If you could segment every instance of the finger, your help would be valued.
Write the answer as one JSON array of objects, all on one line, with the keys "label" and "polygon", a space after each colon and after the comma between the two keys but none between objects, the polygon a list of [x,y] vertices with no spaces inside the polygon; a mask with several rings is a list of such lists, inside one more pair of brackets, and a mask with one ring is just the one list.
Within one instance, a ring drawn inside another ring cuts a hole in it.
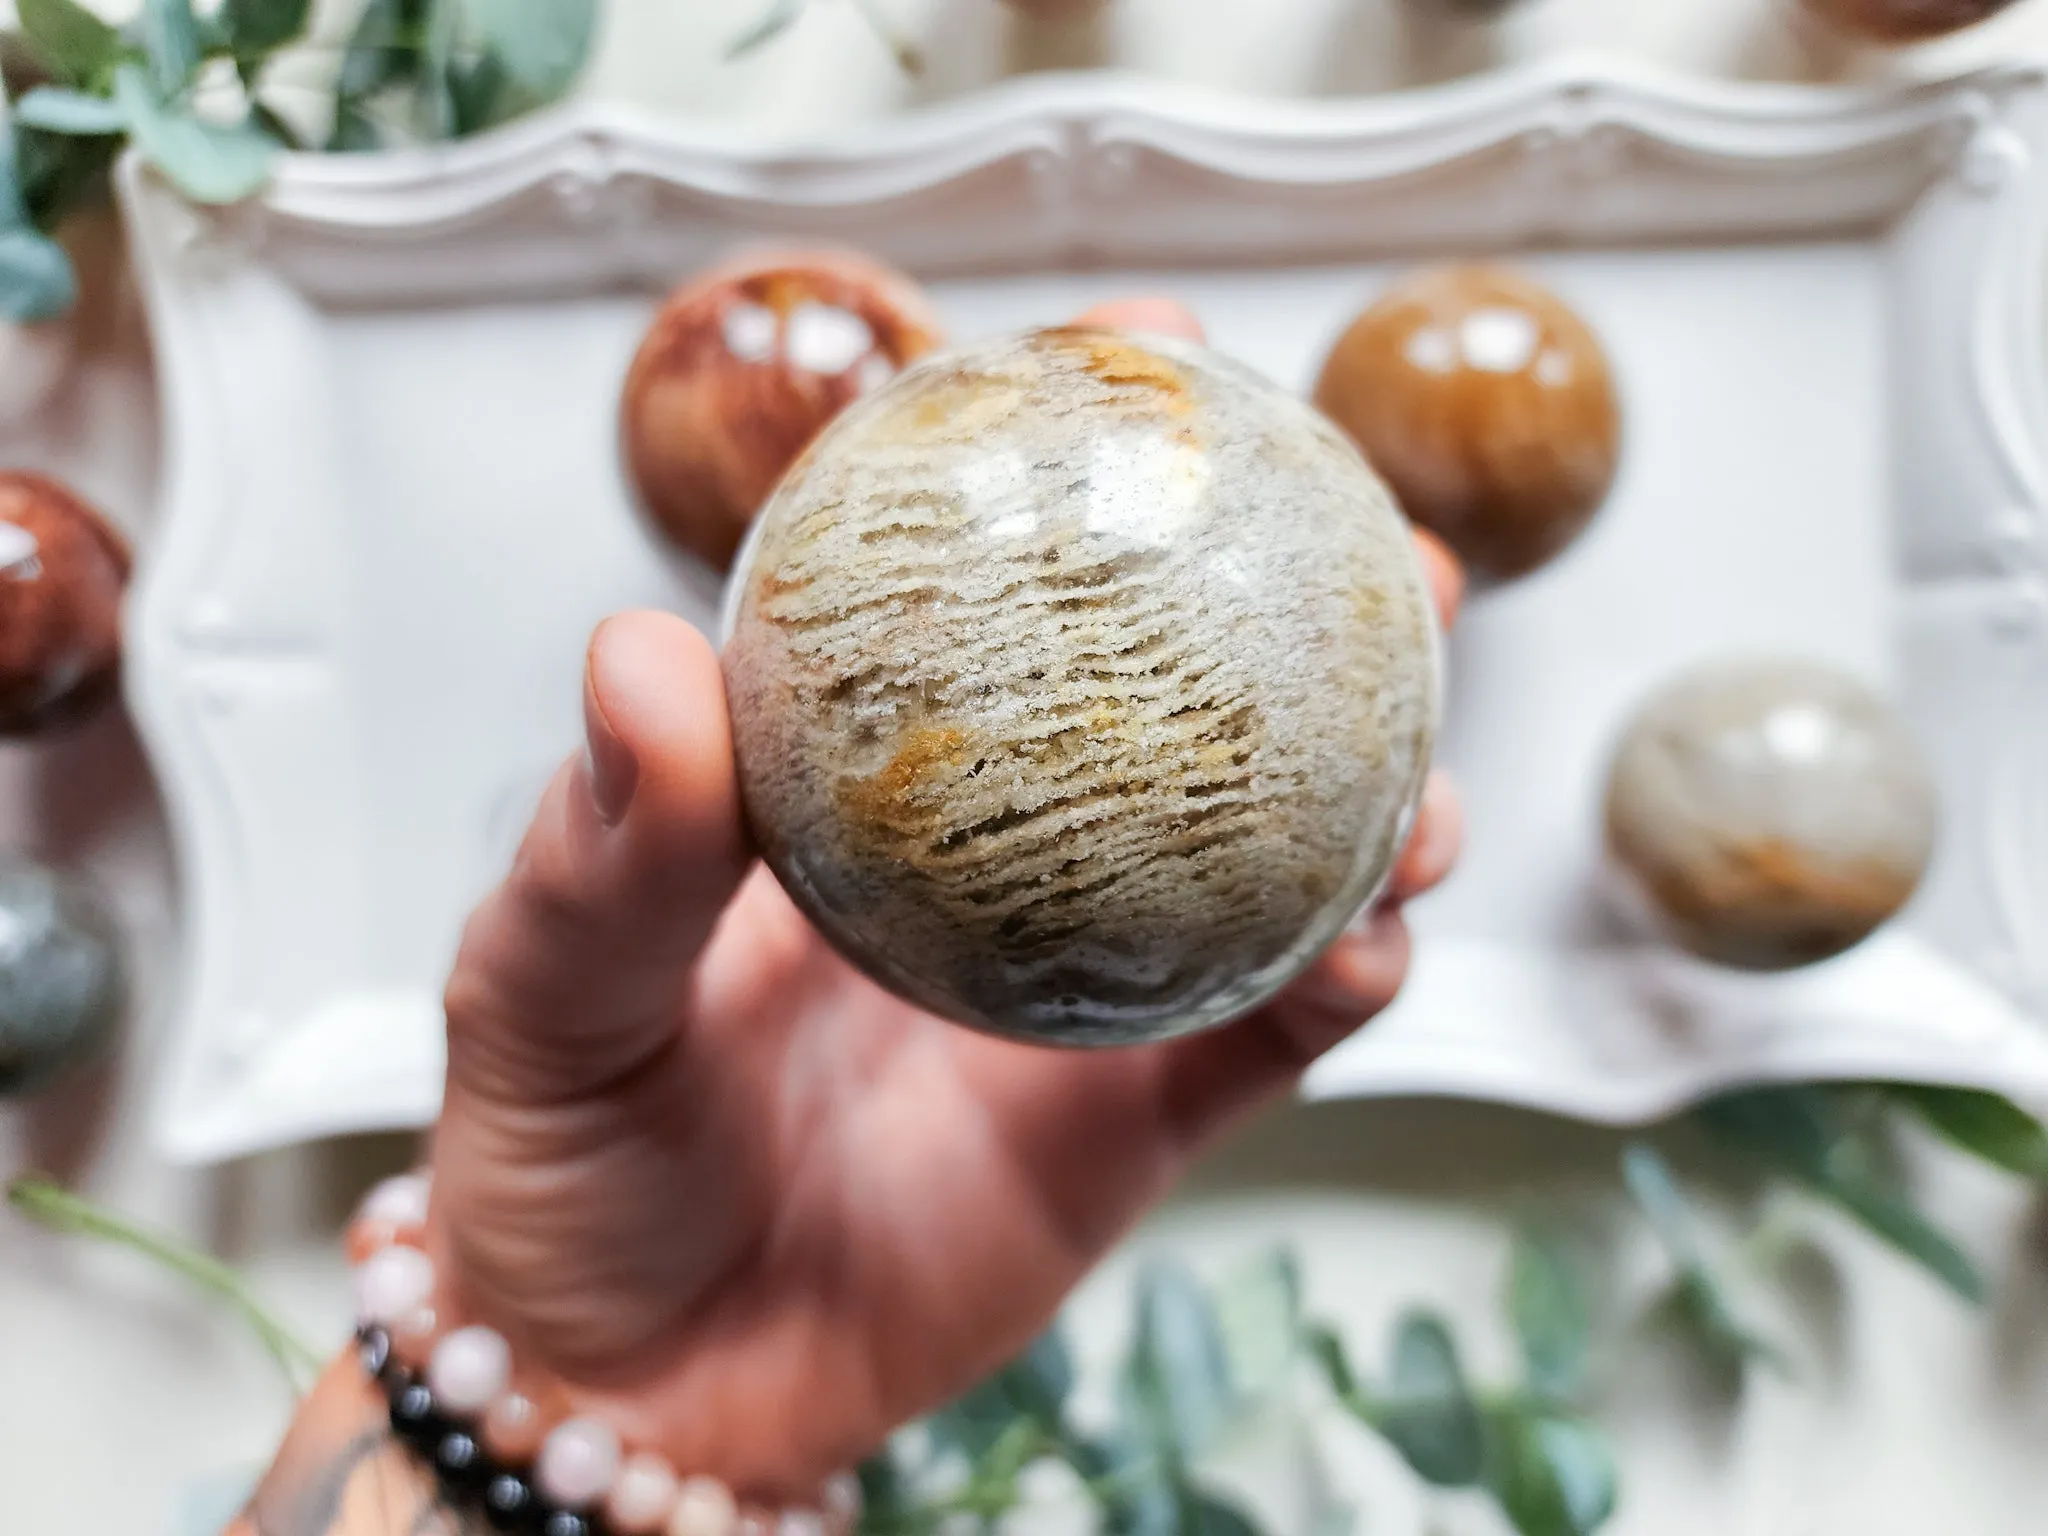
[{"label": "finger", "polygon": [[1443,629],[1449,630],[1457,621],[1467,584],[1466,574],[1460,561],[1437,535],[1419,526],[1410,526]]},{"label": "finger", "polygon": [[698,631],[674,616],[636,611],[605,621],[591,639],[585,677],[586,752],[552,781],[507,878],[471,917],[447,992],[449,1087],[512,1102],[559,1100],[618,1077],[665,1044],[682,982],[751,861],[739,804],[722,680],[715,653]]},{"label": "finger", "polygon": [[1413,829],[1390,878],[1386,895],[1396,902],[1410,900],[1434,888],[1448,876],[1460,852],[1463,838],[1462,802],[1451,779],[1443,769],[1433,769],[1428,776]]},{"label": "finger", "polygon": [[1092,307],[1076,317],[1075,324],[1154,333],[1200,342],[1205,339],[1204,329],[1192,312],[1176,301],[1160,297],[1141,297],[1104,303]]},{"label": "finger", "polygon": [[1308,970],[1267,1005],[1232,1026],[1170,1045],[1162,1067],[1161,1108],[1171,1135],[1189,1151],[1206,1145],[1255,1110],[1291,1090],[1311,1063],[1391,1004],[1405,978],[1410,958],[1410,937],[1397,905],[1385,905],[1370,912],[1338,938]]}]

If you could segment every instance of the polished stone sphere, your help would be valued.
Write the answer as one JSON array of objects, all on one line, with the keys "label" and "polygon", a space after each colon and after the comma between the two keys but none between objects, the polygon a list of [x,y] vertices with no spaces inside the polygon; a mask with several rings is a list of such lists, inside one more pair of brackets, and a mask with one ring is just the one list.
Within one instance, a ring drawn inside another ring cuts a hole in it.
[{"label": "polished stone sphere", "polygon": [[31,734],[84,717],[111,699],[118,689],[121,654],[121,606],[131,566],[126,542],[98,512],[57,481],[28,472],[0,472],[0,735]]},{"label": "polished stone sphere", "polygon": [[1940,36],[1974,26],[2007,9],[2015,0],[1801,0],[1808,13],[1837,30],[1856,38],[1883,44],[1907,43]]},{"label": "polished stone sphere", "polygon": [[113,920],[85,881],[15,856],[0,859],[0,1097],[32,1093],[104,1049],[117,1021],[124,997],[118,932]]},{"label": "polished stone sphere", "polygon": [[1315,391],[1316,403],[1357,442],[1411,519],[1437,534],[1477,575],[1498,581],[1525,575],[1556,556],[1582,532],[1610,491],[1620,453],[1620,409],[1608,361],[1592,330],[1554,294],[1507,268],[1477,265],[1428,269],[1399,282],[1354,321],[1332,348]]},{"label": "polished stone sphere", "polygon": [[795,901],[849,960],[903,997],[960,1023],[1047,1043],[1090,1046],[1159,1038],[1213,1026],[1254,1008],[1301,971],[1381,887],[1405,838],[1428,764],[1437,711],[1438,635],[1416,552],[1393,502],[1350,445],[1318,414],[1245,366],[1185,342],[1076,327],[1027,333],[932,356],[849,409],[793,468],[760,517],[729,589],[725,665],[745,807],[764,855]]},{"label": "polished stone sphere", "polygon": [[1612,764],[1605,803],[1608,848],[1629,884],[1678,943],[1705,958],[1748,969],[1789,969],[1841,953],[1865,938],[1904,907],[1921,879],[1934,848],[1938,809],[1931,778],[1912,736],[1887,706],[1852,677],[1805,662],[1745,662],[1691,672],[1658,693],[1631,719]]}]

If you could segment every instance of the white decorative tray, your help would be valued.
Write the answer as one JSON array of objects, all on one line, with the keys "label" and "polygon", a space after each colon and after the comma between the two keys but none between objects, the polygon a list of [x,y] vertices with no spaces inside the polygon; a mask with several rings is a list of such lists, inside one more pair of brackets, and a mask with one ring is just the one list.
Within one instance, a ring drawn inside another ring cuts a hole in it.
[{"label": "white decorative tray", "polygon": [[[192,210],[130,162],[120,181],[150,305],[168,409],[168,504],[134,604],[130,690],[169,795],[188,888],[189,964],[158,1124],[167,1153],[202,1160],[323,1133],[428,1121],[439,1094],[439,990],[465,909],[501,869],[545,773],[575,743],[582,641],[607,610],[658,603],[710,624],[717,581],[659,548],[634,515],[615,452],[615,392],[654,299],[674,279],[750,238],[829,239],[871,248],[923,274],[960,335],[1055,319],[1102,297],[1161,290],[1194,304],[1220,347],[1304,388],[1332,335],[1403,262],[1432,253],[1506,251],[1561,289],[1605,334],[1627,393],[1627,461],[1613,501],[1578,548],[1539,577],[1475,599],[1454,642],[1446,754],[1470,796],[1469,857],[1449,887],[1415,909],[1420,963],[1404,1001],[1312,1077],[1313,1093],[1456,1092],[1612,1121],[1650,1117],[1745,1078],[1887,1075],[1984,1084],[2048,1100],[2048,872],[2048,404],[2041,358],[2048,75],[2026,67],[1883,91],[1677,84],[1582,60],[1398,97],[1296,104],[1220,100],[1113,77],[1041,78],[811,150],[762,152],[698,127],[584,107],[453,148],[365,159],[293,157],[260,203],[219,214]],[[1728,650],[1794,651],[1840,661],[1899,693],[1937,756],[1947,817],[1941,863],[1906,924],[1851,957],[1788,979],[1735,978],[1629,945],[1594,896],[1598,771],[1620,714],[1676,666]]]}]

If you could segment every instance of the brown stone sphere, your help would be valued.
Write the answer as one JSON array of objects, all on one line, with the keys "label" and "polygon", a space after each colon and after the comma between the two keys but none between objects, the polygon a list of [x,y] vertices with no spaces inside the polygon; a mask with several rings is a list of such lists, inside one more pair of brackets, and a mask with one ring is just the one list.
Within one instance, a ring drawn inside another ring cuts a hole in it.
[{"label": "brown stone sphere", "polygon": [[126,542],[101,515],[63,485],[36,473],[0,471],[0,734],[23,735],[81,718],[102,704],[117,690],[121,651],[121,604],[131,564]]},{"label": "brown stone sphere", "polygon": [[1620,412],[1609,364],[1591,329],[1554,294],[1514,272],[1483,264],[1428,269],[1397,284],[1352,323],[1327,358],[1315,392],[1316,403],[1358,444],[1412,520],[1438,534],[1475,573],[1498,580],[1524,575],[1554,557],[1582,531],[1608,493],[1619,460]]},{"label": "brown stone sphere", "polygon": [[1800,0],[1809,13],[1841,33],[1880,43],[1905,43],[1937,37],[1981,23],[2008,8],[2014,0]]},{"label": "brown stone sphere", "polygon": [[672,541],[721,570],[728,566],[749,522],[796,457],[839,410],[939,343],[941,331],[929,303],[912,279],[878,262],[843,251],[749,253],[703,273],[676,290],[659,310],[632,364],[622,394],[623,451],[644,506]]}]

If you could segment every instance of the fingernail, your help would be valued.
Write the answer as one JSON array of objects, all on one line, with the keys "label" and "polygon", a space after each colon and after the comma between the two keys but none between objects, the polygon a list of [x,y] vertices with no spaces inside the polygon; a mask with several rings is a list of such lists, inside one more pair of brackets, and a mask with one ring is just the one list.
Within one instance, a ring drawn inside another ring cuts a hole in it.
[{"label": "fingernail", "polygon": [[584,707],[586,730],[585,751],[591,797],[598,816],[606,826],[616,826],[625,816],[638,782],[638,764],[632,752],[607,719],[594,680],[595,657],[605,629],[601,625],[592,640],[587,658],[584,685]]}]

